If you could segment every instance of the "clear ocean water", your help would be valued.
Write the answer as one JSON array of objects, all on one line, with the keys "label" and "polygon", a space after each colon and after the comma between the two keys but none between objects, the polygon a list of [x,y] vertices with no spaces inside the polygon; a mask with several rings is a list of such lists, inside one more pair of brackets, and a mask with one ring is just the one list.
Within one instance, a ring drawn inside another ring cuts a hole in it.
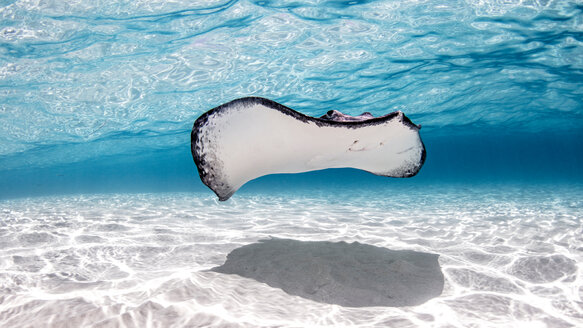
[{"label": "clear ocean water", "polygon": [[[294,1],[102,1],[0,0],[0,327],[581,327],[583,320],[583,2],[558,0]],[[407,179],[390,179],[348,169],[262,177],[247,184],[226,202],[221,202],[201,183],[190,153],[190,131],[195,118],[217,105],[245,96],[263,96],[314,117],[334,108],[352,116],[368,111],[377,116],[401,109],[421,130],[428,157],[418,176]],[[357,242],[386,248],[438,254],[445,282],[442,294],[418,306],[353,308],[310,301],[250,279],[207,270],[222,264],[231,250],[271,237],[308,241]]]}]

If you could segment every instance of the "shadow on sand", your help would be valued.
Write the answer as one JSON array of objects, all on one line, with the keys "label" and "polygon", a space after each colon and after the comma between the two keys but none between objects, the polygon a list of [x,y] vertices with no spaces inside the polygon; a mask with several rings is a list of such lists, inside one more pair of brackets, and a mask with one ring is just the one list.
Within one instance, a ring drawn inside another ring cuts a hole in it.
[{"label": "shadow on sand", "polygon": [[272,287],[279,288],[287,293],[319,302],[351,307],[384,306],[396,307],[419,305],[441,294],[444,286],[444,278],[438,262],[438,255],[406,250],[397,251],[359,243],[334,242],[311,242],[286,239],[269,239],[235,249],[227,257],[226,263],[211,270],[220,273],[235,274],[262,282]]}]

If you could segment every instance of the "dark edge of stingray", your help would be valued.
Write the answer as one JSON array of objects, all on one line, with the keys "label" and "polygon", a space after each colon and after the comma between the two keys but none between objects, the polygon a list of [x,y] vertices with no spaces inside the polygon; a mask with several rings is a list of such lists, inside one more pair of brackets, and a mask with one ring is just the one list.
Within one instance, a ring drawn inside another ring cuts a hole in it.
[{"label": "dark edge of stingray", "polygon": [[[222,197],[211,187],[203,170],[205,163],[204,159],[195,145],[198,138],[199,129],[206,124],[210,116],[219,112],[228,112],[234,105],[249,106],[259,104],[278,111],[285,115],[290,116],[302,122],[312,122],[321,127],[324,126],[354,128],[365,126],[381,124],[392,119],[400,113],[398,112],[393,112],[386,115],[358,121],[337,121],[308,116],[276,102],[269,99],[258,97],[244,97],[227,102],[208,111],[195,120],[191,134],[191,152],[200,177],[202,182],[214,192],[221,201]],[[415,176],[424,164],[426,157],[426,149],[422,140],[420,140],[423,148],[422,155],[418,171],[401,177],[406,178]],[[422,127],[413,123],[408,117],[403,114],[402,118],[402,122],[411,129],[419,130]]]}]

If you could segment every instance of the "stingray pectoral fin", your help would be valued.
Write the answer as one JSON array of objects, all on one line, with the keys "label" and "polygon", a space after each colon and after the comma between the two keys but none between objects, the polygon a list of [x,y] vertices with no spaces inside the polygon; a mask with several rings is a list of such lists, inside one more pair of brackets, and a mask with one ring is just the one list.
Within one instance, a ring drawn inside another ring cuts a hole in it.
[{"label": "stingray pectoral fin", "polygon": [[395,112],[381,117],[364,119],[355,121],[339,121],[310,117],[267,99],[261,98],[242,98],[230,102],[208,111],[195,121],[191,136],[191,147],[194,160],[203,183],[216,193],[221,201],[227,200],[245,183],[260,176],[277,173],[296,173],[329,168],[349,167],[364,170],[377,175],[396,177],[412,177],[419,171],[425,160],[425,149],[419,134],[419,128],[400,112]]}]

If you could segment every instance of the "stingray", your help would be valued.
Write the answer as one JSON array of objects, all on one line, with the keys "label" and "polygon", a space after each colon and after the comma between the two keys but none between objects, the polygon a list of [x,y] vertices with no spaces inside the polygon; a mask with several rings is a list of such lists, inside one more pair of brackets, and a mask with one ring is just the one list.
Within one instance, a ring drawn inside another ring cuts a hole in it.
[{"label": "stingray", "polygon": [[227,200],[246,182],[265,175],[280,173],[296,173],[333,168],[353,168],[363,170],[379,176],[394,177],[411,177],[417,174],[425,161],[426,151],[419,134],[420,126],[415,124],[399,110],[377,118],[367,112],[353,117],[332,109],[320,117],[310,117],[266,98],[249,97],[234,100],[214,108],[203,114],[195,121],[191,135],[191,151],[202,182],[216,194],[221,202]]}]

